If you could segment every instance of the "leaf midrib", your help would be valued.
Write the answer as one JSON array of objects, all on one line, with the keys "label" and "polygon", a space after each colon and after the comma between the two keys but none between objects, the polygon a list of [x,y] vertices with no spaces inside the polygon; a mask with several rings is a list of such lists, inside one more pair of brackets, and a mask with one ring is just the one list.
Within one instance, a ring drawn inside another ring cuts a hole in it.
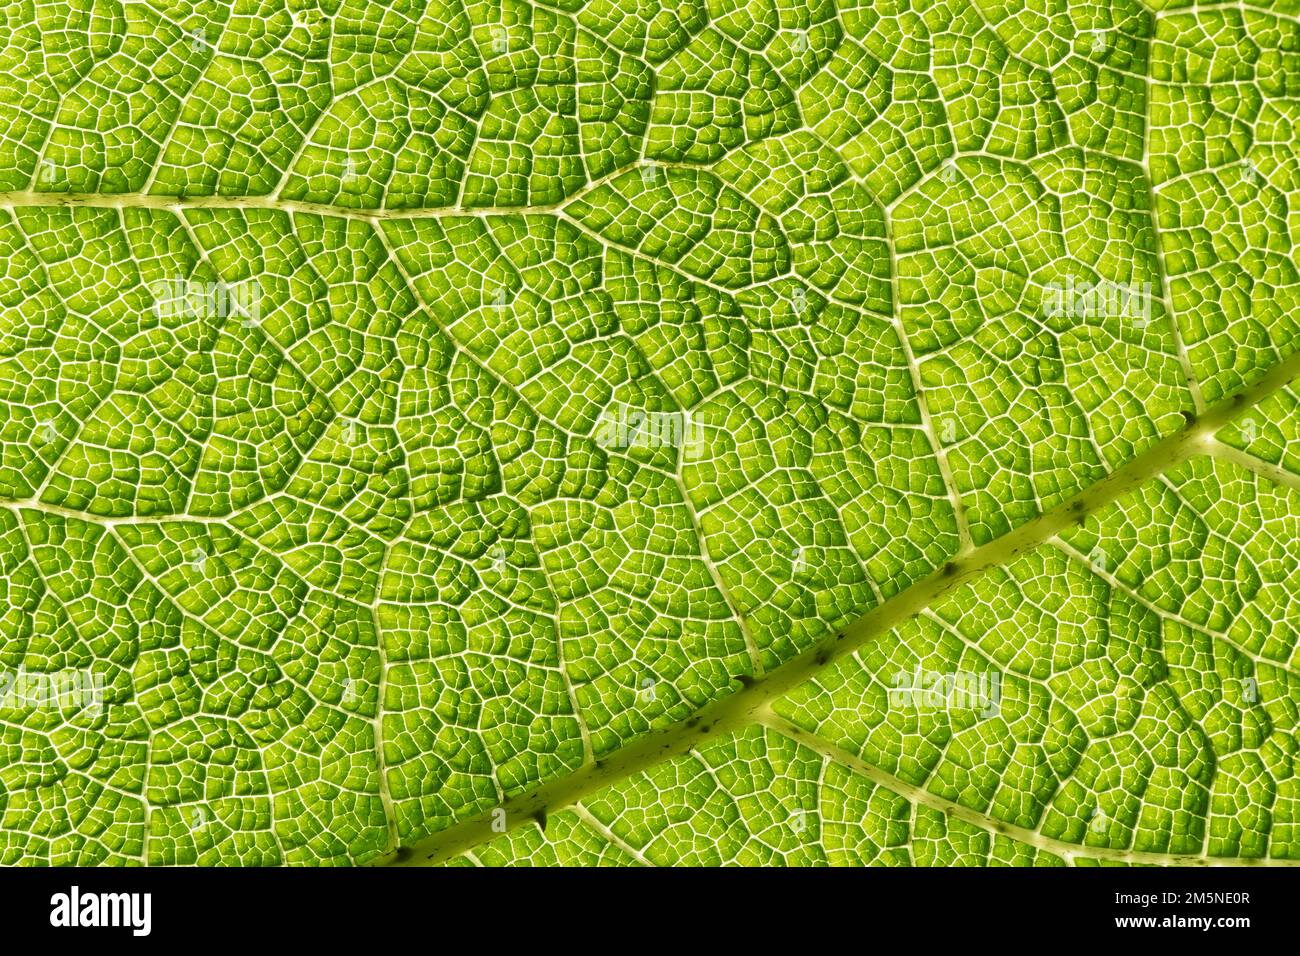
[{"label": "leaf midrib", "polygon": [[[842,630],[758,678],[748,679],[738,691],[704,706],[690,718],[649,733],[604,758],[512,798],[478,816],[470,817],[371,862],[377,865],[436,865],[502,834],[492,826],[504,810],[506,831],[566,808],[602,788],[722,736],[763,721],[771,702],[935,603],[963,583],[1044,544],[1073,524],[1078,524],[1132,490],[1187,459],[1210,451],[1213,435],[1231,420],[1279,391],[1300,374],[1300,350],[1285,359],[1239,393],[1215,405],[1089,487],[1015,529],[956,558],[869,611]],[[1091,849],[1080,845],[1079,851],[1086,856]]]}]

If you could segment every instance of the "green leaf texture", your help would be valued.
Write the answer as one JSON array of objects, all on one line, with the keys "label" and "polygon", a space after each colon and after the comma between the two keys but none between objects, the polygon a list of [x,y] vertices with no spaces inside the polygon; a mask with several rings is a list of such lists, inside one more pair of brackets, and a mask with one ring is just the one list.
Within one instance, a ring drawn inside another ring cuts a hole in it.
[{"label": "green leaf texture", "polygon": [[0,862],[38,864],[1024,865],[1300,862],[1300,318],[1300,4],[1059,0],[146,0],[13,1],[0,34]]}]

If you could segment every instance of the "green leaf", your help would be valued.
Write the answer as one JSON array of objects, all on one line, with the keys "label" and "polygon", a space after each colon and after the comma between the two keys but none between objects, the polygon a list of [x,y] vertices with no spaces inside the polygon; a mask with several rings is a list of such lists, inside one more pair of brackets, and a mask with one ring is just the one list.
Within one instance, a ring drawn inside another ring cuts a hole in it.
[{"label": "green leaf", "polygon": [[661,3],[651,0],[344,3],[55,4],[8,3],[0,48],[0,833],[0,862],[46,864],[1035,865],[1300,861],[1300,457],[1296,450],[1300,277],[1294,220],[1300,29],[1284,5],[851,2]]}]

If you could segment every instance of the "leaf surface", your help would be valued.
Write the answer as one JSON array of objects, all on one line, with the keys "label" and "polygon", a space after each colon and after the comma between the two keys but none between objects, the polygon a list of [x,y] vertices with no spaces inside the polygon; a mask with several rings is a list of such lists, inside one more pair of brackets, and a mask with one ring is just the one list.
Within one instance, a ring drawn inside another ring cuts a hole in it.
[{"label": "leaf surface", "polygon": [[[1297,650],[1300,538],[1295,130],[1300,37],[1292,6],[902,0],[489,2],[31,4],[6,7],[0,68],[0,861],[57,864],[1016,864],[1291,861],[1300,859]],[[65,678],[91,697],[49,700]]]}]

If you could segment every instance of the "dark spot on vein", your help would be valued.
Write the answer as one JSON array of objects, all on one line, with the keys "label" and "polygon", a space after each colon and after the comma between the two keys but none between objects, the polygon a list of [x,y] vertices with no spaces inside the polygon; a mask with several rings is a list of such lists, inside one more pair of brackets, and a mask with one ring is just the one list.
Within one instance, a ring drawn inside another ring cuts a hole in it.
[{"label": "dark spot on vein", "polygon": [[685,726],[688,728],[693,728],[698,724],[700,719],[698,715],[694,716],[687,720]]},{"label": "dark spot on vein", "polygon": [[1187,426],[1190,427],[1196,423],[1196,415],[1192,412],[1186,409],[1182,409],[1180,412],[1184,419]]},{"label": "dark spot on vein", "polygon": [[547,824],[547,815],[545,810],[540,810],[533,814],[532,818],[543,832],[546,830]]},{"label": "dark spot on vein", "polygon": [[750,675],[741,674],[734,678],[746,688],[753,686],[756,680]]},{"label": "dark spot on vein", "polygon": [[408,861],[413,855],[413,851],[408,847],[399,847],[395,851],[393,857],[393,861],[398,863]]},{"label": "dark spot on vein", "polygon": [[815,663],[819,666],[824,666],[830,659],[831,654],[828,648],[823,647],[818,649],[814,657]]},{"label": "dark spot on vein", "polygon": [[957,563],[953,561],[949,561],[944,565],[942,574],[946,577],[953,577],[958,573],[959,569]]}]

